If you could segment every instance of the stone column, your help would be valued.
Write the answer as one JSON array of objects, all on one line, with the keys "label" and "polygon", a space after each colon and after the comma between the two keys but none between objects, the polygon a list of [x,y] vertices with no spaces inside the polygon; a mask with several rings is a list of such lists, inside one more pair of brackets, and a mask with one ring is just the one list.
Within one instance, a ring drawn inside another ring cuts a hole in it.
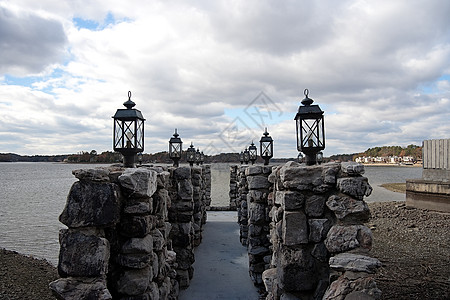
[{"label": "stone column", "polygon": [[237,175],[238,185],[238,193],[239,195],[237,199],[237,205],[238,223],[240,226],[240,241],[242,245],[247,246],[248,240],[248,208],[247,199],[248,187],[245,172],[246,166],[239,166]]},{"label": "stone column", "polygon": [[268,196],[272,188],[272,184],[268,181],[268,177],[271,172],[271,167],[265,166],[249,166],[245,171],[248,190],[247,196],[248,216],[248,244],[249,272],[250,276],[255,285],[263,285],[262,276],[263,271],[269,268],[272,254],[270,248],[271,245],[268,237],[270,220],[269,215]]},{"label": "stone column", "polygon": [[193,269],[192,265],[195,261],[194,254],[194,188],[192,184],[192,173],[196,174],[198,167],[192,167],[196,170],[191,172],[191,167],[182,167],[174,168],[172,167],[168,169],[171,173],[171,185],[169,188],[169,194],[171,201],[171,205],[169,209],[169,221],[172,225],[172,229],[170,235],[172,242],[173,249],[176,253],[177,273],[177,278],[182,289],[187,288],[193,276]]},{"label": "stone column", "polygon": [[[351,293],[363,293],[376,299],[380,294],[370,275],[380,263],[363,255],[371,248],[372,240],[370,229],[361,224],[370,217],[369,209],[363,200],[372,190],[366,178],[361,176],[364,170],[362,165],[332,163],[307,167],[291,161],[282,166],[275,167],[268,180],[274,184],[274,203],[270,215],[272,219],[270,232],[273,254],[270,268],[263,273],[263,278],[268,294],[267,299],[343,299]],[[339,254],[352,250],[351,254]]]},{"label": "stone column", "polygon": [[178,295],[178,284],[175,279],[176,273],[173,267],[175,263],[175,252],[167,250],[170,225],[167,221],[167,208],[168,194],[166,188],[169,173],[160,168],[142,168],[135,169],[105,168],[77,170],[72,173],[79,179],[72,187],[67,200],[66,206],[59,220],[70,228],[61,230],[60,237],[61,248],[58,268],[61,278],[51,283],[50,287],[58,299],[132,299],[176,299]]},{"label": "stone column", "polygon": [[230,166],[230,187],[229,194],[230,202],[229,204],[230,210],[236,210],[237,208],[237,204],[239,195],[238,190],[238,183],[237,174],[238,166],[236,165],[232,165],[234,166]]}]

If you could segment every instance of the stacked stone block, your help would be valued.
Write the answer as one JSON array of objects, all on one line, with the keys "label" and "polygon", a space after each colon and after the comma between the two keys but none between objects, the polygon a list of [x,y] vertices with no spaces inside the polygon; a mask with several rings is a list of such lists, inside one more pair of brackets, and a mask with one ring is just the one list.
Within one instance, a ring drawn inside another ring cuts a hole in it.
[{"label": "stacked stone block", "polygon": [[239,166],[237,171],[238,193],[239,195],[236,202],[237,206],[238,223],[240,226],[240,241],[242,245],[247,246],[248,244],[248,204],[247,200],[248,186],[246,177],[245,172],[246,166]]},{"label": "stacked stone block", "polygon": [[202,165],[203,170],[202,175],[202,176],[204,183],[204,187],[203,204],[205,208],[203,215],[203,219],[202,223],[205,224],[207,219],[207,215],[206,210],[207,212],[210,208],[211,204],[211,183],[212,179],[211,174],[211,166],[209,165]]},{"label": "stacked stone block", "polygon": [[379,261],[367,256],[372,244],[371,230],[362,224],[369,219],[370,212],[362,197],[369,195],[372,190],[366,178],[362,176],[364,169],[362,165],[347,163],[334,163],[312,166],[305,166],[291,161],[282,166],[274,167],[269,179],[274,185],[273,201],[274,205],[271,210],[270,238],[273,252],[270,269],[263,272],[263,280],[268,294],[266,299],[344,299],[348,296],[361,297],[351,299],[377,299],[380,295],[372,276],[376,269],[380,265]]},{"label": "stacked stone block", "polygon": [[272,254],[270,249],[269,232],[269,227],[270,221],[269,214],[270,208],[268,205],[268,196],[271,191],[272,186],[267,178],[271,172],[271,167],[263,166],[250,166],[245,171],[248,189],[247,197],[248,213],[248,248],[249,270],[250,277],[255,285],[263,285],[262,274],[264,270],[268,269]]},{"label": "stacked stone block", "polygon": [[170,224],[166,222],[168,195],[166,187],[169,173],[162,169],[141,168],[137,169],[107,168],[77,170],[72,173],[80,180],[73,184],[67,200],[66,206],[59,220],[69,228],[60,230],[60,251],[58,269],[61,278],[51,283],[50,287],[58,299],[178,299],[178,283],[175,279],[175,253],[167,248]]},{"label": "stacked stone block", "polygon": [[230,188],[229,193],[230,205],[229,203],[230,210],[236,210],[238,206],[237,205],[239,196],[238,187],[238,181],[237,176],[238,168],[240,168],[236,165],[232,165],[234,166],[230,166]]}]

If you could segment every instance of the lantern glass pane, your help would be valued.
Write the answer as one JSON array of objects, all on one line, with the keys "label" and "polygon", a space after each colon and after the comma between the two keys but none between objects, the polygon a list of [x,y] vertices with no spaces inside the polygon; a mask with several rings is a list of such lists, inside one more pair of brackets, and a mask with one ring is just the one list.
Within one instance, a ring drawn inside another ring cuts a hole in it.
[{"label": "lantern glass pane", "polygon": [[301,122],[301,128],[297,128],[300,132],[300,136],[301,146],[303,148],[320,147],[324,147],[323,127],[322,122],[323,124],[323,119],[302,119]]},{"label": "lantern glass pane", "polygon": [[123,126],[122,121],[118,120],[115,120],[115,124],[114,128],[115,132],[114,133],[114,148],[122,148],[123,142],[123,136],[122,134],[123,130]]},{"label": "lantern glass pane", "polygon": [[136,123],[136,148],[141,149],[145,148],[144,147],[143,140],[144,142],[144,124],[143,120],[138,120]]},{"label": "lantern glass pane", "polygon": [[256,159],[257,157],[257,153],[256,149],[250,149],[249,152],[250,159]]},{"label": "lantern glass pane", "polygon": [[133,121],[124,121],[123,124],[124,129],[123,134],[123,139],[124,139],[122,148],[135,148],[135,139],[134,128],[135,122]]},{"label": "lantern glass pane", "polygon": [[271,157],[272,155],[272,151],[271,147],[272,143],[270,142],[262,142],[261,145],[261,156],[264,157]]},{"label": "lantern glass pane", "polygon": [[181,143],[170,143],[170,147],[169,151],[170,157],[177,158],[177,157],[180,158],[181,156]]}]

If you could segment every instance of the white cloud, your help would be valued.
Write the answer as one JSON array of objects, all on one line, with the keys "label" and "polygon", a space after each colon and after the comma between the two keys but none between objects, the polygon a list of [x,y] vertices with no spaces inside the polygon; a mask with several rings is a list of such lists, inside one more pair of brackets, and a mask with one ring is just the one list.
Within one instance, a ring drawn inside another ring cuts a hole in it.
[{"label": "white cloud", "polygon": [[[448,137],[450,113],[448,102],[450,92],[448,80],[450,69],[450,4],[439,1],[341,1],[169,1],[86,1],[18,0],[13,3],[0,0],[0,13],[4,16],[0,30],[0,48],[3,52],[9,44],[16,47],[0,58],[0,109],[9,113],[0,115],[0,152],[14,152],[26,154],[111,150],[112,115],[127,99],[127,91],[132,90],[132,98],[146,118],[146,152],[166,151],[168,140],[176,127],[187,147],[191,140],[197,146],[225,152],[242,146],[243,141],[259,138],[264,129],[243,113],[242,121],[250,128],[241,128],[233,143],[224,136],[224,130],[233,125],[233,117],[225,114],[224,109],[245,110],[262,90],[273,101],[274,111],[284,113],[275,124],[270,123],[269,131],[275,141],[275,156],[296,156],[294,115],[303,96],[303,88],[309,88],[311,97],[324,109],[327,141],[326,155],[361,151],[373,146],[393,144],[420,144],[423,139]],[[78,27],[73,18],[96,21],[101,26],[91,29]]]}]

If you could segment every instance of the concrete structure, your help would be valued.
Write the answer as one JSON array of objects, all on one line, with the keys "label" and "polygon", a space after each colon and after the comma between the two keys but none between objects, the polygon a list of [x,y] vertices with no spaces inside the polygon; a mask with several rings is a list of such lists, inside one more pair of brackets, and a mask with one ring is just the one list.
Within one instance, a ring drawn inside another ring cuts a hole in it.
[{"label": "concrete structure", "polygon": [[406,182],[406,202],[407,206],[446,212],[450,212],[450,139],[441,139],[437,140],[425,140],[423,143],[423,173],[421,179],[408,179]]}]

